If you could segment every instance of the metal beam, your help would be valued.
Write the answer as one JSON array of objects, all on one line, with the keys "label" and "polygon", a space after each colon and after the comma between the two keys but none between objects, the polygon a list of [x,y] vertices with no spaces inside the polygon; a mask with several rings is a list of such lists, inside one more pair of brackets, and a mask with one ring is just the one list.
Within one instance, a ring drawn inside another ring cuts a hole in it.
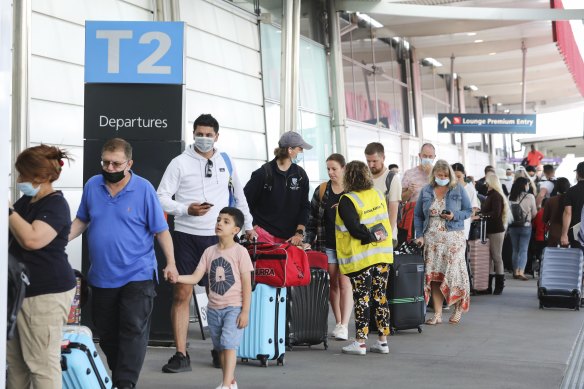
[{"label": "metal beam", "polygon": [[336,0],[336,9],[351,12],[359,12],[375,14],[414,17],[445,19],[478,20],[514,20],[533,21],[537,20],[550,21],[573,20],[584,20],[584,9],[558,9],[526,8],[496,8],[474,7],[440,6],[413,5],[407,4],[397,4],[390,0],[374,1]]},{"label": "metal beam", "polygon": [[[339,16],[334,5],[334,0],[327,0],[328,21],[329,25],[330,65],[331,92],[332,126],[336,152],[346,156],[348,151],[347,145],[346,122],[346,106],[344,90],[345,90],[344,81],[341,42],[341,36]],[[355,27],[355,24],[350,25]]]}]

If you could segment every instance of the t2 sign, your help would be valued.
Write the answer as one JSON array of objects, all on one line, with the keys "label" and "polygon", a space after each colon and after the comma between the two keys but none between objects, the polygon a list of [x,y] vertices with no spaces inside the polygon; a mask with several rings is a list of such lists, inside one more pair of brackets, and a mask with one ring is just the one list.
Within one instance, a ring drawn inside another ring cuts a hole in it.
[{"label": "t2 sign", "polygon": [[127,83],[156,84],[183,84],[184,76],[184,22],[134,22],[102,21],[86,21],[85,68],[85,83]]}]

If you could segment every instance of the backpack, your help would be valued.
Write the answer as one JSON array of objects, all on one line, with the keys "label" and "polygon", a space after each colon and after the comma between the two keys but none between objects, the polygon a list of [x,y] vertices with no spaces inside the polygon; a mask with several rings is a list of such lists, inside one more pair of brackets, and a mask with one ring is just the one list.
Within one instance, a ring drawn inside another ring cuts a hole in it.
[{"label": "backpack", "polygon": [[324,197],[324,195],[326,191],[327,186],[327,182],[324,182],[319,185],[319,201],[322,202]]},{"label": "backpack", "polygon": [[226,152],[222,152],[220,153],[224,160],[228,170],[229,174],[228,188],[229,194],[229,207],[235,207],[237,202],[235,198],[234,191],[234,189],[232,177],[233,168],[229,157]]},{"label": "backpack", "polygon": [[386,197],[389,193],[391,184],[393,179],[396,173],[390,172],[387,174],[385,182],[386,190],[384,193]]},{"label": "backpack", "polygon": [[266,191],[271,192],[273,185],[273,175],[272,168],[269,161],[262,165],[262,167],[265,173],[265,177],[263,189],[268,190]]},{"label": "backpack", "polygon": [[10,253],[8,253],[8,284],[7,307],[7,339],[9,340],[13,338],[16,327],[16,320],[24,299],[25,298],[26,288],[30,284],[28,278],[26,266]]},{"label": "backpack", "polygon": [[514,202],[510,204],[511,213],[513,217],[513,221],[510,225],[514,227],[519,227],[528,226],[530,223],[529,217],[530,215],[526,213],[520,205],[527,195],[527,192],[518,202]]}]

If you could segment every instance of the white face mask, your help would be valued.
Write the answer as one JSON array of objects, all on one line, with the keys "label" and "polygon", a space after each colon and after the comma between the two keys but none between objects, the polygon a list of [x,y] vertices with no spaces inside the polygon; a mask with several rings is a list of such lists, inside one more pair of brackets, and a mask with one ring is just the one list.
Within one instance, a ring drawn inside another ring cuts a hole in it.
[{"label": "white face mask", "polygon": [[215,142],[214,138],[198,136],[194,136],[194,145],[196,149],[203,153],[206,153],[212,150]]}]

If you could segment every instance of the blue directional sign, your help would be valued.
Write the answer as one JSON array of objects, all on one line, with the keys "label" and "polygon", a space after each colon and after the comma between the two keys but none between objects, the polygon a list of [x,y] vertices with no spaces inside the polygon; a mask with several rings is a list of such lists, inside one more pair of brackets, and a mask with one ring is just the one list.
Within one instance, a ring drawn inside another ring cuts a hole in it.
[{"label": "blue directional sign", "polygon": [[489,114],[460,114],[438,113],[438,132],[485,133],[511,133],[532,134],[536,134],[536,115]]},{"label": "blue directional sign", "polygon": [[184,79],[184,22],[131,22],[109,21],[86,21],[85,50],[85,82],[90,83],[129,83],[182,84]]}]

